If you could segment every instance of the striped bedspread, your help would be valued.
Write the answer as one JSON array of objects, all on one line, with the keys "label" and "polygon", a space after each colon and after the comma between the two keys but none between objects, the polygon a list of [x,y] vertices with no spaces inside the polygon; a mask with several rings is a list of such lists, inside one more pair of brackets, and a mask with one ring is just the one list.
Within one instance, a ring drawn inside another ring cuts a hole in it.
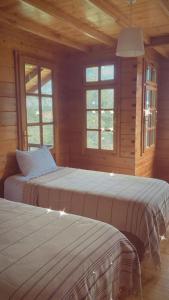
[{"label": "striped bedspread", "polygon": [[123,175],[69,168],[59,168],[54,172],[29,181],[24,188],[24,202],[44,207],[49,207],[58,210],[62,210],[102,221],[113,225],[121,231],[127,232],[137,237],[143,244],[148,256],[151,257],[156,265],[160,265],[160,235],[164,235],[169,221],[169,184],[161,180],[148,178]]},{"label": "striped bedspread", "polygon": [[97,300],[95,299],[116,300],[122,288],[129,294],[135,291],[141,291],[140,276],[140,268],[136,250],[130,243],[123,234],[113,227],[107,224],[94,220],[61,212],[32,206],[0,199],[0,299],[4,300],[8,299],[15,300],[53,300]]}]

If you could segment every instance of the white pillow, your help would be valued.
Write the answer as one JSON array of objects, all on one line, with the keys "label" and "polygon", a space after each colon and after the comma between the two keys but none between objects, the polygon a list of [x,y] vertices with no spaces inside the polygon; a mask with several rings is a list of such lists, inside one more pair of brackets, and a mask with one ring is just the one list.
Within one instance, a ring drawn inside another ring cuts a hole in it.
[{"label": "white pillow", "polygon": [[37,150],[33,151],[24,151],[16,150],[16,157],[20,170],[24,176],[25,176],[29,179],[40,176],[53,171],[57,169],[57,168],[56,164],[50,152],[47,147],[43,146],[43,147]]}]

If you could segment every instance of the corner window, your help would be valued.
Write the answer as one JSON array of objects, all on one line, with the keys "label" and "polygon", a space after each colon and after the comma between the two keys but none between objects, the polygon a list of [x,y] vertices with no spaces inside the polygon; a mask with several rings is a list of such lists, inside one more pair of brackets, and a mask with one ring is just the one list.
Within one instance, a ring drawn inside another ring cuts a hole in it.
[{"label": "corner window", "polygon": [[143,112],[143,144],[144,150],[150,147],[155,145],[156,141],[156,131],[157,111],[157,71],[156,67],[152,64],[147,64],[146,67],[145,74],[144,91]]},{"label": "corner window", "polygon": [[116,99],[115,76],[115,67],[113,63],[109,65],[105,65],[88,67],[85,70],[85,113],[86,117],[85,140],[86,148],[89,149],[105,150],[109,150],[113,151],[115,148],[115,125],[116,103]]}]

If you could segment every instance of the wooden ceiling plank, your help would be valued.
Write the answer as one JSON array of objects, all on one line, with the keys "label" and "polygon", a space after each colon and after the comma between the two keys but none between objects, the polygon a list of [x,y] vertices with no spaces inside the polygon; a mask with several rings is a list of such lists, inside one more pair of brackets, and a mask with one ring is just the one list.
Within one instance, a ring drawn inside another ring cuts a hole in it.
[{"label": "wooden ceiling plank", "polygon": [[[114,19],[115,18],[116,23],[123,28],[124,27],[128,27],[129,25],[129,18],[120,11],[118,7],[114,4],[104,0],[87,0],[103,11],[108,15]],[[149,36],[145,33],[144,34],[144,42],[147,44],[151,43],[150,42]]]},{"label": "wooden ceiling plank", "polygon": [[88,0],[88,2],[90,2],[100,9],[101,10],[112,18],[115,19],[116,23],[122,27],[126,27],[129,26],[129,21],[126,15],[125,17],[115,4],[109,2],[104,0]]},{"label": "wooden ceiling plank", "polygon": [[15,4],[16,2],[17,4],[17,0],[0,0],[0,7],[3,7]]},{"label": "wooden ceiling plank", "polygon": [[114,46],[115,42],[115,40],[109,36],[104,33],[93,27],[87,23],[82,22],[84,21],[79,20],[73,16],[70,15],[66,13],[54,4],[51,5],[51,4],[44,1],[38,0],[21,0],[41,10],[46,13],[55,18],[57,17],[61,19],[70,26],[81,32],[86,35],[99,41],[105,44],[110,46]]},{"label": "wooden ceiling plank", "polygon": [[157,0],[157,1],[159,4],[164,13],[168,18],[169,16],[169,0]]},{"label": "wooden ceiling plank", "polygon": [[52,41],[52,42],[56,42],[69,47],[82,51],[86,52],[88,50],[87,47],[84,46],[74,42],[66,38],[65,38],[59,34],[57,34],[48,28],[44,26],[40,25],[36,23],[25,19],[25,20],[18,18],[15,16],[6,12],[3,12],[1,9],[0,12],[0,18],[3,22],[18,28],[24,30],[33,34]]}]

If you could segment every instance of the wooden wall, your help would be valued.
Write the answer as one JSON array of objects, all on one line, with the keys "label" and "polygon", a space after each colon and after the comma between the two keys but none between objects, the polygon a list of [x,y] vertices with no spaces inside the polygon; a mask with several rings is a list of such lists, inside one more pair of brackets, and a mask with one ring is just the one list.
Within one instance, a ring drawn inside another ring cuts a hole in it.
[{"label": "wooden wall", "polygon": [[[17,171],[17,165],[15,159],[15,151],[18,145],[17,134],[17,118],[16,107],[17,101],[15,93],[15,83],[13,50],[16,49],[29,55],[36,56],[54,61],[56,65],[57,112],[55,112],[57,116],[57,143],[55,151],[58,164],[67,166],[112,172],[145,176],[154,176],[154,166],[156,161],[156,176],[169,179],[168,172],[169,161],[168,157],[169,139],[168,135],[169,125],[169,101],[168,97],[169,93],[168,86],[169,63],[164,60],[160,62],[159,102],[157,152],[155,148],[143,153],[141,145],[141,133],[142,129],[141,125],[142,111],[142,83],[143,59],[120,59],[114,56],[111,48],[94,47],[88,54],[73,53],[60,46],[57,47],[51,43],[40,39],[30,34],[24,34],[20,31],[13,31],[6,26],[1,25],[0,30],[0,192],[2,195],[3,185],[3,179]],[[109,62],[115,62],[117,63],[117,76],[118,80],[117,85],[118,95],[116,100],[118,105],[117,120],[117,149],[116,153],[112,154],[104,152],[94,153],[87,151],[83,148],[84,116],[84,109],[83,72],[86,65]],[[158,60],[157,56],[149,50],[145,55],[150,59]]]},{"label": "wooden wall", "polygon": [[[65,124],[63,114],[64,116],[64,109],[62,103],[64,103],[65,94],[64,77],[65,72],[64,67],[64,61],[66,53],[62,47],[57,47],[51,43],[40,39],[30,34],[23,33],[22,31],[14,31],[10,28],[1,24],[0,29],[0,193],[2,196],[4,178],[17,172],[17,165],[15,159],[15,151],[18,145],[17,132],[17,116],[16,107],[17,101],[15,91],[15,82],[14,65],[13,50],[16,49],[25,53],[31,56],[39,56],[42,58],[51,60],[56,63],[57,82],[58,100],[57,106],[58,114],[57,125],[61,124]],[[61,138],[66,127],[62,125],[57,132],[58,137],[57,140],[57,149],[56,154],[58,161],[58,163],[63,164],[69,160],[67,159],[68,153],[68,148],[66,144],[66,137]]]},{"label": "wooden wall", "polygon": [[169,59],[163,59],[160,61],[159,76],[159,90],[158,96],[159,100],[158,105],[158,114],[157,129],[158,127],[157,134],[157,142],[156,163],[156,173],[155,171],[156,176],[162,179],[169,181]]}]

